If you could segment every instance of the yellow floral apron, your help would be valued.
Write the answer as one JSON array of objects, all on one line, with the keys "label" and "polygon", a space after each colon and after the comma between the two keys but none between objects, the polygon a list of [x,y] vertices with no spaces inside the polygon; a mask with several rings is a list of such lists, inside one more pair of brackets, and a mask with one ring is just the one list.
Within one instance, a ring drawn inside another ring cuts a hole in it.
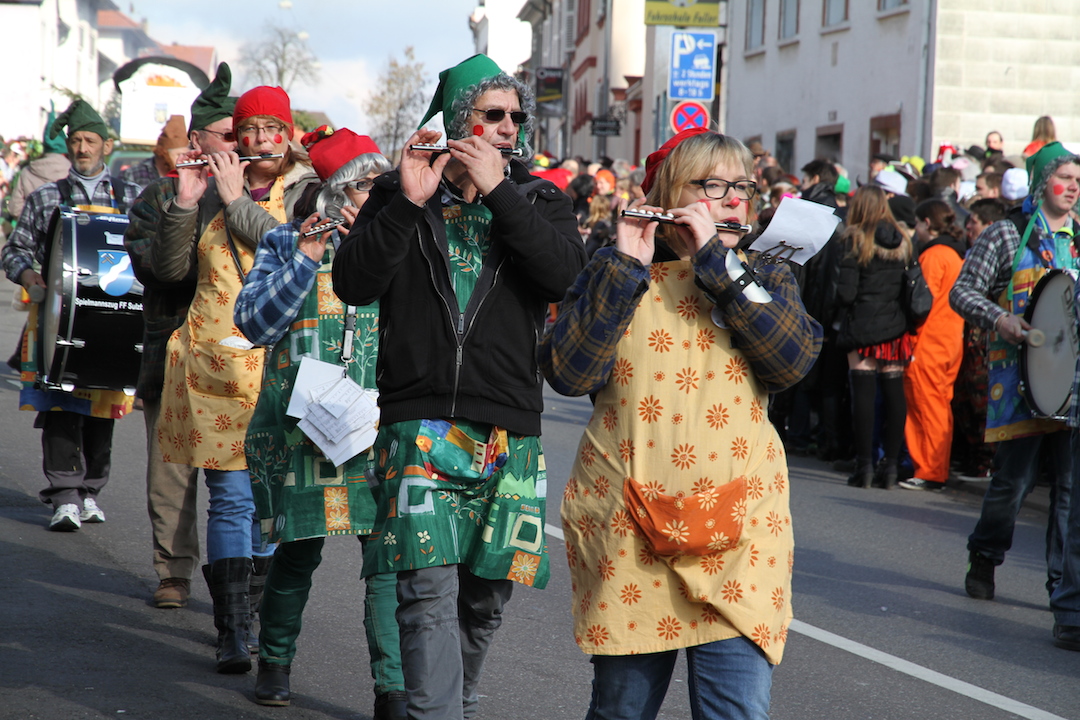
[{"label": "yellow floral apron", "polygon": [[[695,284],[691,263],[681,261],[652,264],[650,285],[617,349],[617,357],[609,382],[599,394],[565,490],[561,512],[574,591],[575,640],[585,653],[604,655],[650,653],[698,645],[743,635],[757,644],[773,664],[780,662],[791,617],[791,572],[794,548],[788,497],[788,475],[782,444],[766,416],[767,392],[756,382],[743,355],[731,346],[731,334],[711,321],[711,305]],[[707,539],[700,554],[655,550],[640,527],[650,501],[679,509],[687,515],[655,529],[676,547],[695,536]],[[724,535],[716,518],[740,518],[738,537]],[[746,485],[733,498],[719,488],[737,481]]]},{"label": "yellow floral apron", "polygon": [[[231,250],[222,209],[211,221],[197,244],[198,272],[197,289],[185,321],[168,340],[165,379],[158,433],[159,444],[165,461],[218,470],[246,470],[244,438],[261,389],[264,347],[245,348],[233,346],[247,341],[233,322],[235,300],[243,284]],[[258,203],[281,223],[288,221],[283,199],[283,178],[278,176],[266,201]],[[251,270],[254,259],[252,253],[236,243],[235,248],[244,274]]]}]

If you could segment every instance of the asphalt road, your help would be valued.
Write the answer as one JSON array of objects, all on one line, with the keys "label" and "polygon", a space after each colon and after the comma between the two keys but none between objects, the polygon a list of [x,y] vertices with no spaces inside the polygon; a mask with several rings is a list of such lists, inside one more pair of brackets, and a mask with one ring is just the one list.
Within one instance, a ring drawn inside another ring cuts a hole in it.
[{"label": "asphalt road", "polygon": [[[791,486],[796,547],[793,603],[796,617],[783,663],[774,671],[773,720],[1080,719],[1080,655],[1052,647],[1044,579],[1045,498],[1039,492],[1021,516],[1012,551],[998,573],[997,600],[971,601],[963,592],[966,538],[979,514],[979,489],[959,488],[937,493],[851,489],[821,462],[793,458]],[[349,539],[331,539],[317,575],[292,675],[293,703],[289,709],[262,708],[250,702],[254,676],[223,676],[213,673],[213,631],[209,596],[201,580],[194,583],[193,599],[186,609],[162,611],[147,604],[154,586],[144,488],[144,431],[139,412],[116,424],[112,480],[99,499],[109,521],[69,535],[45,531],[50,511],[35,498],[41,484],[39,433],[32,428],[32,413],[17,412],[16,375],[3,367],[0,380],[0,718],[143,718],[166,719],[271,718],[357,720],[370,718],[373,700],[363,633],[359,543]],[[549,538],[554,578],[546,590],[517,589],[484,672],[480,718],[560,720],[584,717],[592,668],[572,641],[569,580],[557,527]],[[553,501],[548,518],[557,526],[557,504],[589,407],[588,400],[562,398],[549,392],[544,437]],[[25,316],[9,309],[7,289],[0,313],[0,355],[7,358]],[[662,710],[662,718],[690,718],[682,665]]]}]

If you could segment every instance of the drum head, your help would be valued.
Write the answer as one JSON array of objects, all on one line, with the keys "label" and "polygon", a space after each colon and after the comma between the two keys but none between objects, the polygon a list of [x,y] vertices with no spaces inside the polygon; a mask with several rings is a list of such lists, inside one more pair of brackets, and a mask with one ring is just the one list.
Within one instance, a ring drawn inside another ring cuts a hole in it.
[{"label": "drum head", "polygon": [[39,371],[47,383],[58,384],[62,375],[63,357],[57,357],[58,350],[63,355],[63,349],[57,347],[57,338],[70,339],[70,322],[62,322],[65,318],[70,321],[70,314],[65,311],[65,296],[70,299],[74,294],[74,278],[72,274],[71,259],[65,256],[65,232],[70,237],[73,214],[70,209],[60,207],[51,221],[50,243],[46,250],[43,272],[47,287],[45,299],[39,306],[38,344],[39,348]]},{"label": "drum head", "polygon": [[1020,367],[1025,397],[1035,414],[1043,417],[1060,418],[1067,414],[1072,392],[1078,352],[1078,335],[1073,308],[1073,298],[1076,280],[1072,274],[1056,269],[1043,277],[1034,290],[1024,318],[1031,326],[1045,332],[1045,342],[1038,348],[1025,343],[1021,346]]}]

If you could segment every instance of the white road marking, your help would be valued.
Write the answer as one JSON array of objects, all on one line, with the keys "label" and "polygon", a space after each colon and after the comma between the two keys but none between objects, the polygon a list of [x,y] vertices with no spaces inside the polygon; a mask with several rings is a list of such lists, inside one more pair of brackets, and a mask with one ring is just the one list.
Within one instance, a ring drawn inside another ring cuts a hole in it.
[{"label": "white road marking", "polygon": [[[924,667],[808,624],[794,619],[790,626],[790,630],[900,672],[1029,720],[1067,720],[1059,716]],[[544,528],[548,535],[565,541],[563,530],[549,523]]]}]

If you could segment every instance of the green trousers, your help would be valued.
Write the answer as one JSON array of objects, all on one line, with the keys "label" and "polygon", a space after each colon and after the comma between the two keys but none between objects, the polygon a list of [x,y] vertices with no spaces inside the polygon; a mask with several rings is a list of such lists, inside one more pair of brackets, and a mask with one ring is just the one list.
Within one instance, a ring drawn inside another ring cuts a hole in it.
[{"label": "green trousers", "polygon": [[[303,612],[312,586],[312,575],[321,562],[324,537],[280,543],[275,553],[267,579],[260,611],[260,658],[270,664],[290,666],[296,653],[296,641],[301,629]],[[373,575],[366,579],[364,622],[376,695],[404,690],[401,663],[398,626],[395,616],[397,606],[396,573]]]}]

